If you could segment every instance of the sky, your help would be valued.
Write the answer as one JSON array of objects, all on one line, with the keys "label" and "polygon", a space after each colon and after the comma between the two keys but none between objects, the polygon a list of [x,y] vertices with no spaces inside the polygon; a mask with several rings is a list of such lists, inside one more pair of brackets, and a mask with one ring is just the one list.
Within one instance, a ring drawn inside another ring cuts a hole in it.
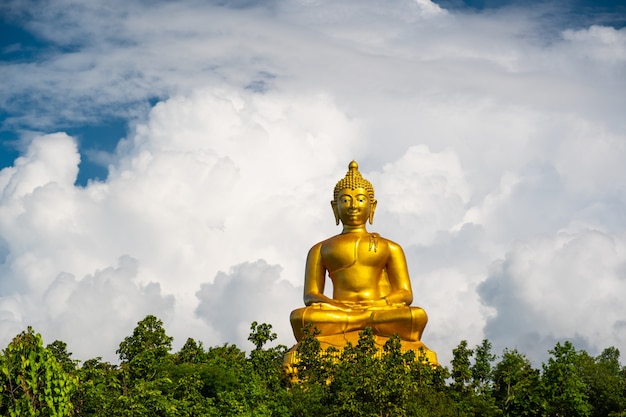
[{"label": "sky", "polygon": [[329,204],[334,186],[354,158],[375,189],[378,206],[370,229],[404,247],[414,291],[414,305],[424,307],[430,319],[421,340],[448,366],[453,348],[464,338],[472,347],[489,338],[496,354],[515,348],[539,365],[558,341],[569,340],[594,356],[611,345],[626,353],[626,117],[626,7],[618,2],[564,1],[297,0],[146,1],[112,0],[107,2],[7,0],[0,9],[0,347],[30,325],[49,343],[61,339],[79,361],[98,356],[116,362],[115,349],[146,314],[159,316],[178,350],[190,336],[208,347],[234,343],[247,351],[251,321],[271,323],[282,345],[294,345],[288,313],[301,306],[305,257],[310,246],[339,232]]}]

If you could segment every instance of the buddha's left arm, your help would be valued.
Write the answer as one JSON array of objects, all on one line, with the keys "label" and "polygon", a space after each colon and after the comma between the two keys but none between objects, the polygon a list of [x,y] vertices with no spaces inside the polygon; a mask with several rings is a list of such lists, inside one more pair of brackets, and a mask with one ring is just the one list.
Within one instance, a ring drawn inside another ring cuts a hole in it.
[{"label": "buddha's left arm", "polygon": [[388,246],[390,253],[389,259],[386,266],[388,278],[389,278],[391,288],[391,292],[383,298],[387,299],[387,304],[403,303],[407,305],[411,304],[413,300],[413,296],[409,274],[406,259],[402,248],[397,244],[389,241]]}]

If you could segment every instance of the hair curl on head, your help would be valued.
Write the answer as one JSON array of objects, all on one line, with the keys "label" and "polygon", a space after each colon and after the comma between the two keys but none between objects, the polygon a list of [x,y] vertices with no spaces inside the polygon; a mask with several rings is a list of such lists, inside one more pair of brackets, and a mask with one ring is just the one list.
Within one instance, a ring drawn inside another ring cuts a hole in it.
[{"label": "hair curl on head", "polygon": [[346,176],[337,183],[334,189],[334,201],[337,201],[339,193],[342,189],[349,189],[353,190],[357,188],[363,188],[366,190],[371,202],[375,202],[374,193],[374,189],[371,183],[362,176],[358,169],[358,163],[355,161],[350,162]]}]

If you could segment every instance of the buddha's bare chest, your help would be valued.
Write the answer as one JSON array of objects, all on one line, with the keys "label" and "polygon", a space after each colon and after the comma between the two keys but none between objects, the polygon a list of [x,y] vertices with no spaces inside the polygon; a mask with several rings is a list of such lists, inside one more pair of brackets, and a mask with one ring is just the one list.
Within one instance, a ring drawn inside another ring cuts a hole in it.
[{"label": "buddha's bare chest", "polygon": [[322,262],[331,276],[336,272],[343,270],[350,269],[354,267],[368,269],[372,268],[377,269],[381,269],[385,266],[389,253],[389,249],[385,240],[375,233],[367,234],[351,234],[339,235],[327,241],[322,245],[321,252]]}]

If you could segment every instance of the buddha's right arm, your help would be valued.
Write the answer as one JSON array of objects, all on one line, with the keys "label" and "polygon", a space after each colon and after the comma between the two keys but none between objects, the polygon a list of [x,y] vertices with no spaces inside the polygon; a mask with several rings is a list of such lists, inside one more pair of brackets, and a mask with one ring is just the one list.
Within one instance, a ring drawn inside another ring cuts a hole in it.
[{"label": "buddha's right arm", "polygon": [[324,295],[325,277],[326,271],[322,263],[321,254],[321,243],[318,243],[310,249],[307,258],[305,271],[304,294],[304,301],[306,305],[310,305],[314,303],[327,303],[332,300]]}]

